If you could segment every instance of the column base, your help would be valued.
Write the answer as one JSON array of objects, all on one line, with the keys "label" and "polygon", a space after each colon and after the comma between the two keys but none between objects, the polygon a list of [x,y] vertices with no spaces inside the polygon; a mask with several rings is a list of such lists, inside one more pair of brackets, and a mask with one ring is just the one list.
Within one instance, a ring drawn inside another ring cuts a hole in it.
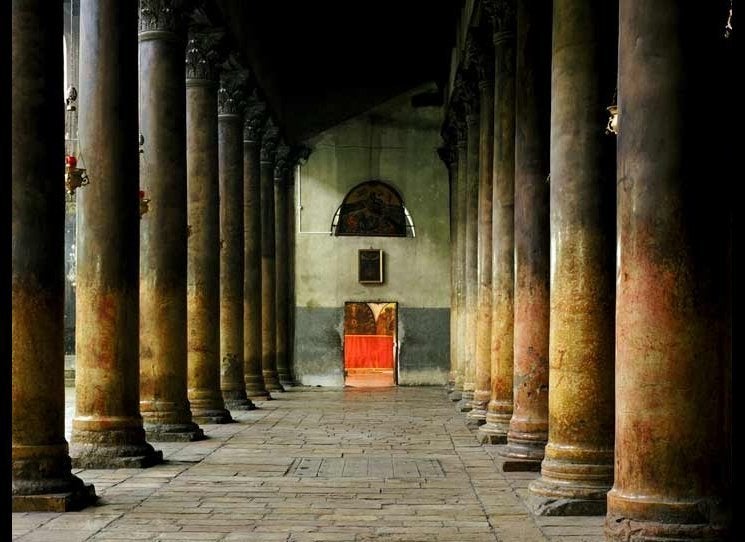
[{"label": "column base", "polygon": [[454,402],[459,401],[462,399],[462,391],[457,389],[455,389],[448,393],[448,399]]},{"label": "column base", "polygon": [[486,423],[478,428],[477,439],[482,444],[489,444],[493,445],[500,444],[507,444],[507,427],[488,421],[488,412],[487,414]]},{"label": "column base", "polygon": [[[70,450],[71,463],[73,468],[90,469],[142,468],[147,468],[163,462],[163,454],[161,450],[156,450],[146,442],[139,444],[110,444],[98,442],[82,442],[78,441],[80,433],[74,431],[71,439]],[[143,430],[142,434],[143,440],[145,435]]]},{"label": "column base", "polygon": [[607,511],[607,504],[606,495],[611,486],[581,486],[573,484],[554,482],[540,478],[532,481],[529,485],[530,492],[526,504],[534,515],[545,516],[598,516],[605,515]]},{"label": "column base", "polygon": [[474,408],[468,412],[466,416],[466,426],[473,428],[478,428],[486,423],[486,412],[485,408]]},{"label": "column base", "polygon": [[156,424],[150,425],[146,423],[145,426],[146,440],[154,442],[190,442],[202,440],[206,438],[202,429],[194,423],[178,424]]},{"label": "column base", "polygon": [[[549,443],[545,448],[545,455],[541,469],[541,477],[531,482],[529,486],[530,494],[528,505],[534,514],[550,516],[563,515],[579,515],[586,516],[605,515],[607,508],[607,495],[613,485],[613,449],[591,448],[580,449],[575,447],[572,451]],[[556,457],[561,453],[565,457]]]},{"label": "column base", "polygon": [[544,456],[544,449],[546,442],[537,442],[533,443],[519,442],[515,442],[508,432],[508,445],[498,451],[500,455],[505,458],[502,468],[502,472],[540,472],[541,468],[541,463]]},{"label": "column base", "polygon": [[648,497],[631,494],[627,495],[616,489],[611,489],[607,495],[608,511],[605,522],[605,532],[607,540],[622,542],[658,542],[700,540],[709,542],[718,541],[726,542],[732,540],[730,531],[731,513],[726,502],[716,498],[695,498],[688,500],[678,500],[664,501],[657,497]]},{"label": "column base", "polygon": [[258,407],[248,398],[243,399],[236,399],[232,400],[226,399],[225,402],[226,406],[229,410],[246,411],[256,410]]},{"label": "column base", "polygon": [[262,372],[264,384],[265,389],[269,392],[281,392],[285,391],[280,383],[278,375],[279,374],[272,370],[269,371],[265,370]]},{"label": "column base", "polygon": [[618,542],[684,542],[689,541],[728,542],[732,540],[730,531],[725,525],[703,524],[688,524],[666,523],[655,521],[639,521],[624,517],[609,514],[606,518],[604,529],[606,540]]},{"label": "column base", "polygon": [[473,401],[473,390],[469,391],[463,390],[461,393],[461,398],[456,405],[456,409],[462,412],[469,412],[473,407],[472,403]]},{"label": "column base", "polygon": [[254,410],[257,408],[249,398],[244,390],[223,390],[222,393],[224,402],[227,409],[232,410],[238,410],[243,411]]},{"label": "column base", "polygon": [[273,399],[268,391],[264,390],[265,391],[252,392],[247,389],[247,398],[253,401],[268,401]]},{"label": "column base", "polygon": [[207,410],[202,411],[202,410],[192,408],[192,420],[198,424],[222,424],[235,422],[227,409]]},{"label": "column base", "polygon": [[97,498],[93,484],[81,483],[80,487],[68,492],[31,495],[13,495],[12,500],[12,512],[64,512],[80,510],[95,503]]}]

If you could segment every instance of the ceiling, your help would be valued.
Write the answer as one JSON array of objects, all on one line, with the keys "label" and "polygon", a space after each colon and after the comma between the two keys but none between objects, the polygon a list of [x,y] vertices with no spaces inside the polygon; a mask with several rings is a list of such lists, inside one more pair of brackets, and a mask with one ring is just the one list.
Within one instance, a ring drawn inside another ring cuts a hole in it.
[{"label": "ceiling", "polygon": [[[303,1],[273,0],[269,1],[215,0],[218,14],[235,45],[251,67],[290,143],[299,142],[409,89],[432,82],[442,89],[449,68],[450,52],[454,42],[456,14],[460,8],[461,0],[445,0]],[[432,103],[435,97],[423,96],[422,101]]]}]

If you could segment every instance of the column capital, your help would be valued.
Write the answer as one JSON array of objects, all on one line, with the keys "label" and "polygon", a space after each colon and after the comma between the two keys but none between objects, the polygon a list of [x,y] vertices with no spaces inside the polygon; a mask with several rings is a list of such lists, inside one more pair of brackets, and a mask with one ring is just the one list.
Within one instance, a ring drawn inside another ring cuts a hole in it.
[{"label": "column capital", "polygon": [[452,99],[455,103],[463,112],[464,121],[469,116],[478,114],[479,110],[479,95],[476,82],[472,73],[467,71],[462,66],[456,75]]},{"label": "column capital", "polygon": [[296,165],[301,164],[301,165],[306,163],[312,151],[310,147],[300,144],[302,145],[295,145],[291,146],[291,154],[290,152],[291,159],[290,159],[292,168]]},{"label": "column capital", "polygon": [[186,17],[191,7],[192,2],[188,0],[139,0],[139,32],[158,31],[175,33],[180,35],[185,32],[185,27]]},{"label": "column capital", "polygon": [[441,132],[441,136],[443,140],[443,145],[436,149],[440,159],[444,162],[448,168],[458,161],[457,143],[459,134],[452,114],[450,114],[446,120]]},{"label": "column capital", "polygon": [[275,158],[274,177],[275,183],[280,183],[285,180],[292,166],[291,161],[291,149],[283,140],[278,144]]},{"label": "column capital", "polygon": [[482,0],[481,4],[484,13],[493,33],[493,39],[495,46],[507,39],[514,39],[515,35],[516,15],[516,4],[515,0]]},{"label": "column capital", "polygon": [[280,136],[279,129],[274,120],[270,117],[267,122],[265,129],[262,135],[261,153],[260,162],[274,162],[275,159]]},{"label": "column capital", "polygon": [[219,63],[222,57],[221,53],[222,41],[225,35],[220,29],[207,32],[190,31],[188,35],[185,64],[186,64],[186,80],[202,80],[217,83],[219,79]]},{"label": "column capital", "polygon": [[250,73],[247,69],[236,69],[224,70],[220,76],[220,87],[218,91],[218,115],[232,115],[239,116],[243,115],[246,105],[246,99],[250,85]]},{"label": "column capital", "polygon": [[494,85],[494,71],[493,46],[489,40],[487,40],[483,28],[473,28],[467,37],[463,60],[462,64],[464,69],[472,74],[479,86],[484,85]]},{"label": "column capital", "polygon": [[245,111],[243,136],[245,141],[254,142],[260,142],[263,131],[268,118],[268,111],[265,102],[258,97],[257,91],[256,91],[248,98]]}]

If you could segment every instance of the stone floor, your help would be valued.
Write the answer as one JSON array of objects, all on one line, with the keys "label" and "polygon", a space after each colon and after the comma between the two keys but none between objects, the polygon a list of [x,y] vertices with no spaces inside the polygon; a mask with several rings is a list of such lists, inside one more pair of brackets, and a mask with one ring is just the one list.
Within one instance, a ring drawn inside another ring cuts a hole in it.
[{"label": "stone floor", "polygon": [[[529,482],[537,473],[501,473],[495,446],[481,446],[442,388],[401,388],[340,390],[296,388],[278,396],[277,400],[259,403],[259,411],[232,412],[238,423],[202,426],[209,438],[195,443],[158,443],[168,461],[150,469],[91,470],[75,471],[83,480],[94,483],[99,499],[98,504],[76,513],[17,513],[12,516],[13,538],[20,541],[146,540],[237,541],[408,541],[489,541],[522,542],[535,541],[602,542],[602,517],[532,517],[522,503]],[[68,440],[75,389],[67,388]]]}]

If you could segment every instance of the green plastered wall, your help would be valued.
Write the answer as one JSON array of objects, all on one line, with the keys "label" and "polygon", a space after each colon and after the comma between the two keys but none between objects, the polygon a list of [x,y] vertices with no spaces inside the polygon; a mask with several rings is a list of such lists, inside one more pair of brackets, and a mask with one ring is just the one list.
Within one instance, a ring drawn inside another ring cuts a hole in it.
[{"label": "green plastered wall", "polygon": [[[344,381],[342,352],[344,303],[348,301],[378,301],[397,302],[399,309],[398,380],[401,385],[433,385],[446,383],[449,369],[449,302],[450,298],[449,195],[447,170],[435,152],[440,143],[441,108],[437,107],[411,107],[411,93],[398,97],[366,113],[334,127],[305,142],[313,149],[308,161],[297,169],[295,185],[295,299],[294,374],[299,383],[306,385],[342,386]],[[330,234],[333,218],[344,197],[351,188],[367,180],[383,180],[399,191],[414,223],[415,237],[399,238],[373,237],[337,237]],[[385,282],[379,285],[359,284],[357,273],[358,250],[365,248],[383,249]]]}]

